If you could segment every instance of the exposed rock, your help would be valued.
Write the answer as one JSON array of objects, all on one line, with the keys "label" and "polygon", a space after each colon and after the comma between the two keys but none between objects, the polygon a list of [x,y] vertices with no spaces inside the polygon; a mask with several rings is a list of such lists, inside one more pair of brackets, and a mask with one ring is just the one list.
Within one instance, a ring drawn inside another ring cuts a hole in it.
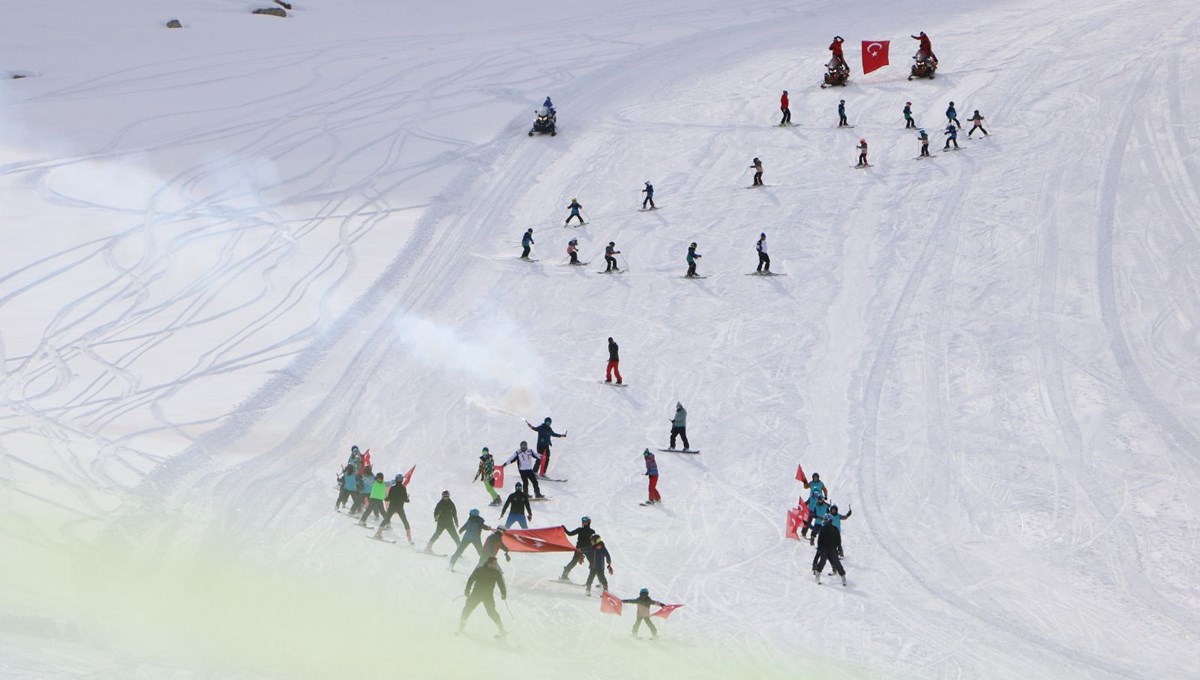
[{"label": "exposed rock", "polygon": [[182,23],[176,19],[172,19],[166,23],[166,28],[183,28]]},{"label": "exposed rock", "polygon": [[268,15],[282,17],[286,17],[287,13],[284,9],[277,7],[271,8],[254,9],[252,14],[264,15]]},{"label": "exposed rock", "polygon": [[293,8],[292,4],[281,0],[273,0],[276,4],[288,10],[292,10]]},{"label": "exposed rock", "polygon": [[11,79],[22,79],[27,77],[27,75],[25,74],[12,74]]}]

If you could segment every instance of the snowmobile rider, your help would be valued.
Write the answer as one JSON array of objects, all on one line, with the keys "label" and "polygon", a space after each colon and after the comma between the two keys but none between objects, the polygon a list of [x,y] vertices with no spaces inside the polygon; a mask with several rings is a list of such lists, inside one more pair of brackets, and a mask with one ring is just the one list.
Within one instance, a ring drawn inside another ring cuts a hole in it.
[{"label": "snowmobile rider", "polygon": [[923,31],[918,34],[909,37],[919,41],[919,48],[917,53],[913,58],[919,61],[926,59],[930,59],[935,65],[938,61],[932,50],[931,42],[927,35]]},{"label": "snowmobile rider", "polygon": [[828,49],[832,52],[832,58],[829,65],[831,70],[844,69],[848,71],[849,67],[844,58],[842,47],[844,40],[841,36],[835,36]]}]

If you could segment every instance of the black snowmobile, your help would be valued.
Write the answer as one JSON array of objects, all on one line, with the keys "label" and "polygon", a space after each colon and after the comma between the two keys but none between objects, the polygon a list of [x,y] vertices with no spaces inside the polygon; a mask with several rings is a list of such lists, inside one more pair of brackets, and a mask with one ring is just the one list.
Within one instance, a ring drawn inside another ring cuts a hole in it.
[{"label": "black snowmobile", "polygon": [[925,56],[914,56],[915,63],[912,65],[909,80],[916,78],[925,78],[934,79],[938,64],[937,60],[931,57]]},{"label": "black snowmobile", "polygon": [[554,137],[557,133],[556,128],[556,112],[552,109],[542,106],[536,112],[536,116],[533,125],[527,136],[532,136],[536,133],[547,133]]},{"label": "black snowmobile", "polygon": [[845,86],[848,80],[850,72],[848,67],[844,63],[836,64],[832,64],[827,65],[827,70],[821,88],[833,86]]}]

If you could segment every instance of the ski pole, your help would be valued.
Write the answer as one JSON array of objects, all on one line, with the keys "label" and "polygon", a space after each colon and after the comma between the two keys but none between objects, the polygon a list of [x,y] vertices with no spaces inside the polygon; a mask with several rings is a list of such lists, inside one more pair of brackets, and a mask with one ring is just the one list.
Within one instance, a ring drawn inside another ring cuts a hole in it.
[{"label": "ski pole", "polygon": [[512,613],[510,608],[507,603],[507,599],[502,599],[502,603],[503,601],[505,605],[505,607],[511,619],[515,621],[515,617]]},{"label": "ski pole", "polygon": [[625,265],[625,271],[627,272],[629,271],[629,267],[626,259],[622,253],[621,255],[621,259],[622,261]]}]

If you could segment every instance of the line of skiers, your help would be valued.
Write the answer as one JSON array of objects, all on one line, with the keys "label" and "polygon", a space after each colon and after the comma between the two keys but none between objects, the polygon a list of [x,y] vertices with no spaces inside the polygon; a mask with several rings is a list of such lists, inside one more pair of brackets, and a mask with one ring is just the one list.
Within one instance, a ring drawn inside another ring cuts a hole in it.
[{"label": "line of skiers", "polygon": [[809,539],[809,543],[817,547],[812,564],[812,572],[818,584],[826,562],[830,565],[834,573],[840,577],[842,584],[846,586],[846,574],[840,560],[844,555],[841,539],[841,521],[852,516],[852,507],[844,515],[840,514],[838,506],[828,502],[828,489],[820,477],[819,473],[813,473],[810,480],[803,481],[804,486],[809,492],[809,496],[804,502],[808,509],[808,518],[801,530],[800,535]]}]

